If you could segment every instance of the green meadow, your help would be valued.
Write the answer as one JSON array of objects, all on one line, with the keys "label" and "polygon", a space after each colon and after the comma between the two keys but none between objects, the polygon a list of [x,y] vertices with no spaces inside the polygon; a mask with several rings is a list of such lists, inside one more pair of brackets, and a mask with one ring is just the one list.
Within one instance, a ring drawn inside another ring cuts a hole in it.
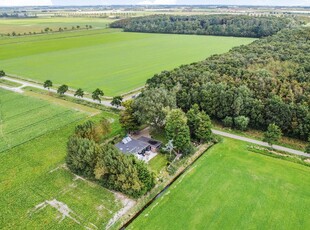
[{"label": "green meadow", "polygon": [[0,65],[7,73],[42,82],[49,78],[56,84],[67,84],[73,88],[81,88],[90,92],[97,88],[101,88],[107,96],[113,96],[133,90],[144,85],[147,79],[164,70],[170,70],[179,66],[204,59],[213,54],[225,53],[233,47],[250,43],[254,39],[244,38],[222,37],[184,35],[128,33],[121,32],[117,30],[106,29],[105,30],[78,31],[46,35],[42,35],[0,39]]},{"label": "green meadow", "polygon": [[209,150],[157,200],[149,207],[130,225],[128,229],[248,229],[307,229],[310,225],[309,213],[310,197],[310,168],[299,164],[254,153],[249,151],[246,143],[229,139],[224,139],[223,143],[218,144]]}]

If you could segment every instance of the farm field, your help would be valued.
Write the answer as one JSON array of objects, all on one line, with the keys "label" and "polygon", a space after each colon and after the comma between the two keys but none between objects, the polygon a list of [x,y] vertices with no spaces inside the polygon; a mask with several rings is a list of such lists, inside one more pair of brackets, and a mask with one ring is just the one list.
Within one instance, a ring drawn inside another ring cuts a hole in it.
[{"label": "farm field", "polygon": [[0,89],[0,153],[6,150],[26,142],[37,137],[80,119],[81,119],[87,115],[64,107],[54,105],[43,100],[25,96],[5,90]]},{"label": "farm field", "polygon": [[[94,184],[74,175],[65,167],[66,143],[74,128],[77,124],[84,121],[84,119],[66,125],[59,129],[47,133],[43,135],[9,150],[0,153],[1,157],[0,178],[0,204],[3,209],[0,214],[0,229],[83,229],[104,229],[108,222],[113,216],[122,206],[121,202],[114,194],[98,185]],[[117,121],[118,117],[116,114],[105,112],[90,119],[98,120],[102,117],[113,119],[112,130],[113,135],[120,130],[120,126]],[[17,101],[22,99],[18,97]],[[3,93],[0,97],[2,99]]]},{"label": "farm field", "polygon": [[40,18],[18,19],[0,19],[0,34],[5,34],[14,32],[18,34],[33,32],[39,33],[43,30],[48,27],[54,31],[58,31],[59,27],[71,29],[72,26],[77,26],[84,27],[87,25],[91,25],[94,29],[101,28],[106,28],[108,24],[114,21],[109,19],[95,18],[68,18],[62,17],[64,18]]},{"label": "farm field", "polygon": [[258,229],[306,229],[310,224],[309,213],[310,197],[310,168],[302,165],[262,155],[248,151],[246,143],[225,138],[223,142],[215,146],[206,153],[157,200],[149,207],[130,225],[128,229]]},{"label": "farm field", "polygon": [[202,60],[211,55],[226,52],[233,47],[252,42],[255,39],[245,38],[221,37],[185,35],[128,33],[109,29],[105,30],[99,30],[71,32],[54,35],[46,35],[30,36],[22,38],[1,38],[0,43],[1,50],[0,57],[0,65],[7,73],[42,82],[49,78],[56,84],[66,84],[73,88],[81,88],[90,92],[99,87],[103,90],[106,96],[115,96],[143,86],[148,78],[164,70],[170,70],[180,65]]}]

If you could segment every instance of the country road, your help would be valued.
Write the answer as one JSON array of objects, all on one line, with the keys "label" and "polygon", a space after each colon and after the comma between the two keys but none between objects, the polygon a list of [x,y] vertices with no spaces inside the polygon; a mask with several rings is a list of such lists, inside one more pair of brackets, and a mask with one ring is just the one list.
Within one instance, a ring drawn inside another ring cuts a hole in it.
[{"label": "country road", "polygon": [[[212,129],[212,132],[217,135],[243,141],[254,144],[266,147],[270,147],[270,145],[268,143],[245,137],[240,136],[217,130]],[[310,157],[310,154],[305,153],[301,151],[292,149],[277,145],[272,145],[273,149],[286,152],[289,153],[301,156]]]},{"label": "country road", "polygon": [[[21,86],[17,87],[9,87],[1,85],[0,84],[0,88],[2,88],[13,91],[19,93],[23,93],[23,92],[22,88],[29,86],[47,91],[49,90],[38,84],[32,83],[22,80],[12,78],[8,77],[2,77],[2,79],[21,84]],[[217,135],[243,141],[254,144],[266,147],[271,147],[268,143],[245,137],[213,129],[212,128],[212,132]],[[272,147],[276,150],[277,150],[297,155],[301,156],[310,157],[310,154],[305,153],[301,151],[292,149],[277,145],[273,145]],[[110,107],[114,107],[110,104],[111,101],[103,99],[100,103],[89,98],[81,98],[79,99],[84,100],[93,103],[99,104]],[[70,97],[74,97],[76,98],[73,94],[69,93],[65,93],[65,95]],[[54,89],[50,89],[49,91],[52,92],[56,93],[58,92]],[[131,98],[130,95],[124,98],[124,100],[127,100]]]},{"label": "country road", "polygon": [[[55,93],[57,93],[57,90],[53,89],[49,89],[49,90],[45,88],[41,85],[34,83],[9,77],[5,76],[7,77],[2,77],[2,79],[20,84],[23,86],[15,87],[8,87],[0,85],[0,88],[2,88],[13,91],[19,93],[23,93],[22,87],[23,88],[29,86],[31,87],[40,89],[48,91]],[[100,104],[109,107],[113,107],[110,103],[112,102],[109,100],[102,99],[101,103],[97,101],[95,101],[89,98],[79,98],[79,99],[93,103],[98,104]],[[63,95],[76,98],[73,93],[66,93]]]}]

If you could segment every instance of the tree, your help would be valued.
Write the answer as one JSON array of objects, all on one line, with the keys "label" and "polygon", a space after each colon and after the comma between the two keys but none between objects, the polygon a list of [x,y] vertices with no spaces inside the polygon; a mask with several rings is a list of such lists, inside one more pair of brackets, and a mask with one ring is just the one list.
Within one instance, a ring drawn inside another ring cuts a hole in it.
[{"label": "tree", "polygon": [[165,124],[165,119],[167,114],[167,110],[176,108],[176,97],[175,92],[171,91],[161,88],[152,88],[139,95],[139,96],[135,101],[133,106],[136,115],[139,119],[141,123],[145,123],[151,126],[156,129],[162,129]]},{"label": "tree", "polygon": [[98,142],[100,138],[100,134],[96,128],[96,126],[94,122],[90,121],[87,121],[84,123],[76,126],[74,135],[77,136],[81,138],[86,138],[92,140],[96,142]]},{"label": "tree", "polygon": [[282,135],[282,131],[281,130],[278,126],[273,123],[269,125],[267,130],[264,134],[264,141],[268,143],[271,146],[275,143],[280,139]]},{"label": "tree", "polygon": [[48,88],[48,91],[53,85],[53,84],[51,80],[46,80],[43,85],[44,88]]},{"label": "tree", "polygon": [[239,130],[245,131],[247,129],[249,122],[249,118],[244,116],[239,116],[235,118],[234,119],[235,127]]},{"label": "tree", "polygon": [[198,126],[199,119],[198,116],[199,112],[200,114],[199,106],[196,104],[194,104],[190,110],[186,114],[188,122],[187,121],[190,131],[191,135],[193,138],[195,134],[195,130],[197,130]]},{"label": "tree", "polygon": [[99,97],[103,96],[104,96],[104,95],[103,91],[98,88],[92,93],[92,99],[95,101],[96,100],[100,101],[98,102],[101,103],[101,98]]},{"label": "tree", "polygon": [[89,178],[94,178],[94,170],[96,162],[96,158],[100,151],[99,145],[98,145],[92,140],[86,138],[82,138],[77,136],[72,136],[69,140],[67,144],[67,151],[66,162],[69,169],[73,172],[79,175],[85,176]]},{"label": "tree", "polygon": [[2,70],[0,70],[0,77],[1,77],[5,76],[5,72]]},{"label": "tree", "polygon": [[133,155],[125,155],[117,150],[112,144],[108,144],[101,147],[101,151],[98,156],[96,165],[94,170],[96,179],[105,187],[122,192],[133,197],[138,197],[143,194],[147,191],[152,187],[153,176],[148,170],[144,163],[139,163]]},{"label": "tree", "polygon": [[201,142],[211,141],[212,132],[211,127],[212,129],[212,125],[210,117],[203,111],[198,114],[198,120],[197,127],[195,130],[195,137]]},{"label": "tree", "polygon": [[305,150],[306,153],[310,154],[310,135],[308,139],[308,144]]},{"label": "tree", "polygon": [[121,106],[123,98],[122,96],[117,96],[113,97],[111,104],[112,106],[116,106],[118,108],[120,106]]},{"label": "tree", "polygon": [[66,85],[62,85],[57,89],[57,93],[61,95],[64,95],[68,90],[68,86]]},{"label": "tree", "polygon": [[233,118],[229,116],[226,117],[222,120],[225,127],[230,127],[230,129],[233,125]]},{"label": "tree", "polygon": [[174,146],[178,152],[178,153],[182,152],[186,152],[187,148],[190,148],[190,132],[189,128],[187,124],[187,119],[183,111],[179,109],[172,109],[168,114],[166,120],[166,124],[165,128],[166,134],[168,139],[173,141]]},{"label": "tree", "polygon": [[133,100],[128,100],[122,103],[123,107],[125,107],[125,110],[122,111],[120,115],[120,121],[122,128],[123,128],[128,132],[133,132],[138,130],[140,125],[140,123],[137,117],[133,108]]},{"label": "tree", "polygon": [[74,95],[75,96],[82,98],[83,98],[84,94],[84,91],[80,88],[78,89],[77,89]]}]

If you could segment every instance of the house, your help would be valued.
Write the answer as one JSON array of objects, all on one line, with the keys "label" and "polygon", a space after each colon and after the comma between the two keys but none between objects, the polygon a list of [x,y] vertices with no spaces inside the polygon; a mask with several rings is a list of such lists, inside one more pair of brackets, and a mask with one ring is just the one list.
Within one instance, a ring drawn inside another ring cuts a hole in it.
[{"label": "house", "polygon": [[162,144],[161,142],[151,138],[143,136],[142,136],[138,138],[138,140],[144,142],[144,143],[148,143],[151,147],[151,151],[154,152],[160,151],[158,150],[160,149]]},{"label": "house", "polygon": [[133,139],[129,137],[125,137],[123,140],[115,145],[119,150],[125,154],[144,155],[145,153],[146,152],[151,150],[151,145],[148,143],[138,140]]},{"label": "house", "polygon": [[137,139],[133,139],[130,137],[126,137],[120,142],[115,145],[119,150],[125,154],[144,155],[146,154],[144,153],[151,151],[155,153],[158,151],[161,146],[161,142],[158,141],[147,137],[142,136]]}]

